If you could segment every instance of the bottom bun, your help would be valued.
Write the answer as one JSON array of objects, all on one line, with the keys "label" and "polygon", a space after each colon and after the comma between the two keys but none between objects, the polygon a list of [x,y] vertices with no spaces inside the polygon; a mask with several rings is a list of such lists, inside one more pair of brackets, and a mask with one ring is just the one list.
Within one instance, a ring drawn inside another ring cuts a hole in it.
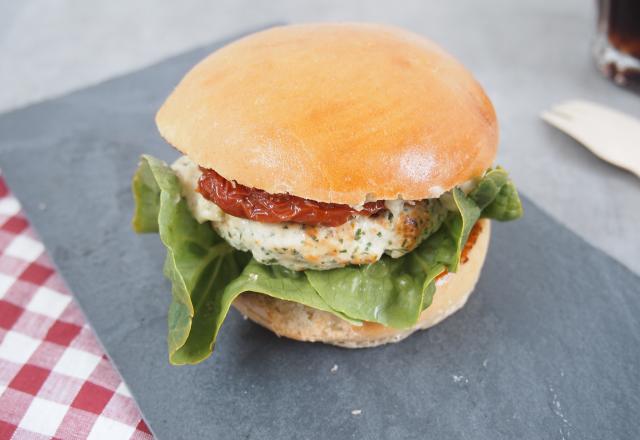
[{"label": "bottom bun", "polygon": [[348,348],[358,348],[371,347],[400,341],[416,331],[434,326],[463,307],[474,288],[480,274],[488,248],[490,235],[490,221],[481,219],[478,225],[481,229],[472,248],[468,251],[466,260],[459,267],[455,274],[449,273],[436,281],[436,291],[431,305],[422,312],[418,321],[413,327],[406,329],[395,329],[375,323],[366,322],[361,326],[354,325],[330,313],[311,308],[298,303],[276,299],[261,294],[245,293],[238,297],[233,304],[244,316],[269,329],[278,335],[301,341],[320,342]]}]

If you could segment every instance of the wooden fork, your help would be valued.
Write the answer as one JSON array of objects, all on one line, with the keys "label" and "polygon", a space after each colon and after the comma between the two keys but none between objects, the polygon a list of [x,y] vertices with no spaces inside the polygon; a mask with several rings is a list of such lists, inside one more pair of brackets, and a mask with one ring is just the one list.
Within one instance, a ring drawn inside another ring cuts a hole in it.
[{"label": "wooden fork", "polygon": [[541,114],[542,119],[580,142],[598,157],[612,164],[630,171],[640,178],[640,120],[610,108],[587,101],[573,100],[559,104]]}]

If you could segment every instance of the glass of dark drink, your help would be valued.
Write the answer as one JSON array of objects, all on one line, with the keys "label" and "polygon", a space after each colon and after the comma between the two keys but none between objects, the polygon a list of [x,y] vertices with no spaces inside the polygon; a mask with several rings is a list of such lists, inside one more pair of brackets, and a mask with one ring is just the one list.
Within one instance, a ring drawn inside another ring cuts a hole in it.
[{"label": "glass of dark drink", "polygon": [[640,85],[640,0],[597,0],[598,12],[598,26],[594,49],[598,66],[603,73],[618,83],[624,85]]}]

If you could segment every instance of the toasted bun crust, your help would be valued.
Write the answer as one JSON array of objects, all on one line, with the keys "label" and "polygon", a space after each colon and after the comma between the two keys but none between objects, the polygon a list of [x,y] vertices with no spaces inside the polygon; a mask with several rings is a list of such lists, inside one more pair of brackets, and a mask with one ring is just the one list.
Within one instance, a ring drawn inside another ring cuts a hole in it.
[{"label": "toasted bun crust", "polygon": [[494,160],[498,138],[498,130],[495,112],[482,88],[462,65],[432,42],[412,33],[391,27],[367,24],[309,24],[274,28],[245,37],[211,54],[187,74],[157,113],[156,122],[161,136],[201,166],[214,169],[225,178],[272,193],[287,193],[313,200],[357,205],[365,201],[400,198],[414,200],[436,197],[455,186],[481,174]]},{"label": "toasted bun crust", "polygon": [[469,254],[466,263],[461,264],[457,273],[447,275],[438,282],[432,304],[422,312],[418,323],[412,328],[399,330],[372,323],[366,323],[362,326],[354,326],[330,313],[310,308],[300,304],[271,298],[265,295],[250,293],[244,294],[237,298],[233,304],[241,313],[253,321],[269,329],[278,335],[302,341],[321,342],[348,348],[365,348],[400,341],[416,331],[428,328],[435,325],[458,310],[465,304],[477,281],[488,249],[490,234],[490,224],[488,220],[482,220],[482,230]]}]

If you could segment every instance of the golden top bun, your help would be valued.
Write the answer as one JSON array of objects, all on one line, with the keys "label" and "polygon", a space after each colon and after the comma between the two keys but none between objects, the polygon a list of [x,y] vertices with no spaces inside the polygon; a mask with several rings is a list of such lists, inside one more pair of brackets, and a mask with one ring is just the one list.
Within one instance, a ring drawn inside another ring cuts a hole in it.
[{"label": "golden top bun", "polygon": [[308,24],[273,28],[245,37],[209,55],[185,76],[157,113],[156,122],[161,136],[201,166],[213,169],[227,179],[272,193],[287,193],[313,200],[358,205],[365,201],[400,198],[413,200],[437,197],[444,191],[482,174],[494,160],[498,139],[498,127],[493,107],[480,85],[462,65],[432,42],[415,34],[395,28],[370,24]]},{"label": "golden top bun", "polygon": [[480,220],[482,229],[468,255],[468,260],[462,263],[455,274],[448,274],[436,283],[437,287],[431,305],[423,311],[417,324],[409,329],[399,330],[372,323],[366,323],[361,326],[354,326],[330,313],[310,308],[297,303],[272,298],[265,295],[250,293],[239,296],[233,304],[236,309],[253,321],[269,329],[278,335],[302,341],[319,342],[350,348],[365,348],[399,341],[418,330],[428,328],[435,325],[464,306],[478,279],[488,248],[490,236],[490,220]]}]

